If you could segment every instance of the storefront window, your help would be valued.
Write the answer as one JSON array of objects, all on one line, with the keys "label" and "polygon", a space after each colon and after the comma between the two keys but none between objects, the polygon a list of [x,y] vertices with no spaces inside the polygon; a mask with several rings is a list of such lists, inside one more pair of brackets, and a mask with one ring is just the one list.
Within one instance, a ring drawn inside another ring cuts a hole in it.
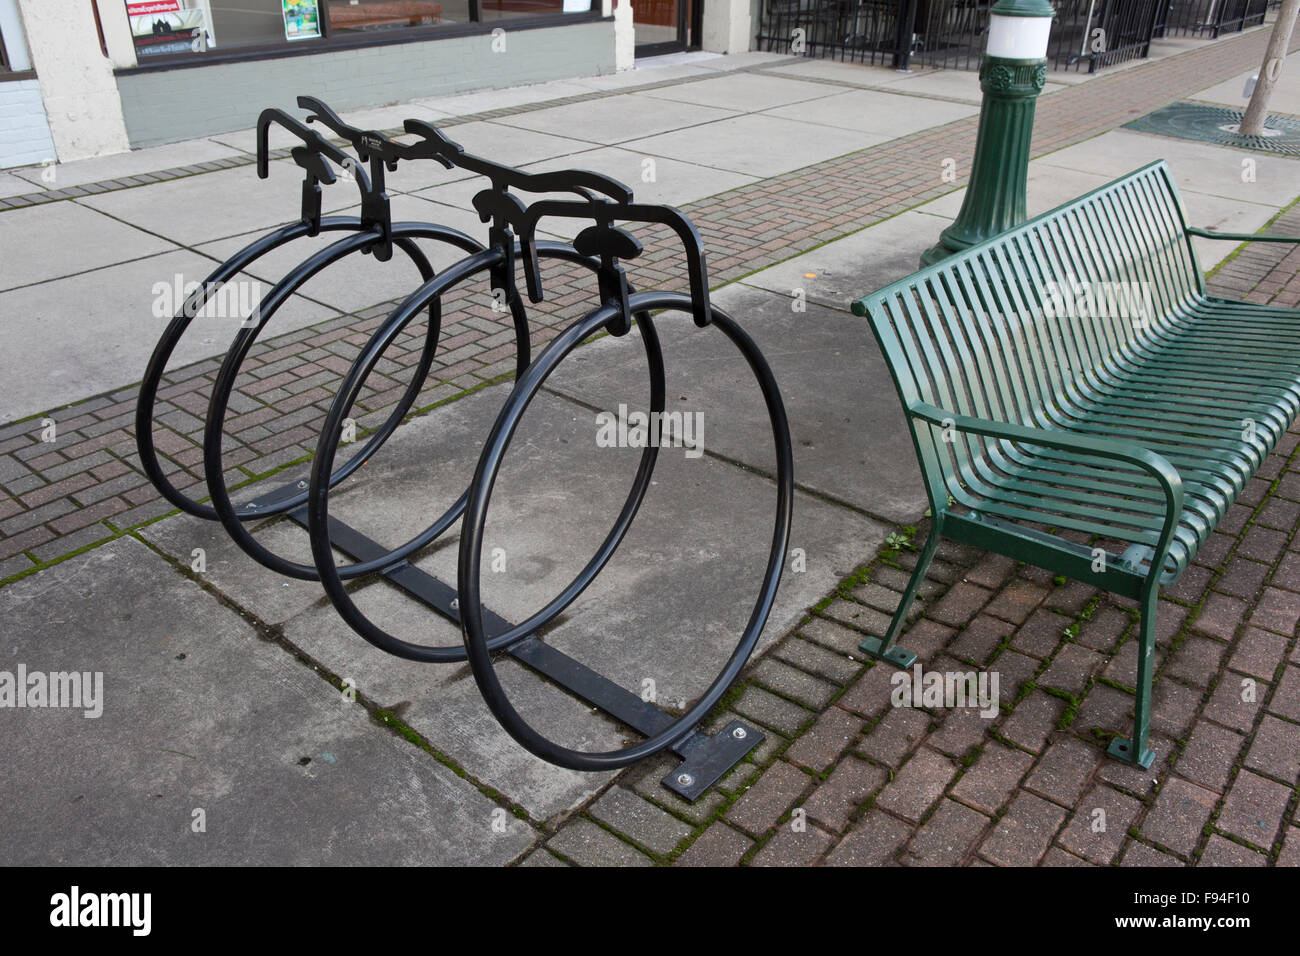
[{"label": "storefront window", "polygon": [[273,44],[319,38],[322,34],[316,3],[290,3],[283,0],[207,0],[206,6],[210,9],[213,46],[219,49],[242,46]]},{"label": "storefront window", "polygon": [[465,23],[471,20],[468,0],[326,0],[330,35],[353,35],[367,31],[388,30],[422,26],[434,26],[452,23]]},{"label": "storefront window", "polygon": [[490,20],[523,16],[550,15],[564,13],[586,12],[591,9],[592,0],[480,0],[481,17],[485,20]]},{"label": "storefront window", "polygon": [[143,65],[156,56],[185,57],[210,51],[307,45],[323,42],[331,38],[361,38],[404,30],[522,17],[590,11],[595,0],[386,0],[124,0],[139,62]]}]

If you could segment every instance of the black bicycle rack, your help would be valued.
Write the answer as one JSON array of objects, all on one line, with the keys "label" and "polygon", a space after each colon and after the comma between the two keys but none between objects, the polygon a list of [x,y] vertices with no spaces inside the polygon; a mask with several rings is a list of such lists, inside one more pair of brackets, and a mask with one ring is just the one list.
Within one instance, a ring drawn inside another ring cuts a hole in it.
[{"label": "black bicycle rack", "polygon": [[[136,438],[143,468],[163,497],[187,514],[220,522],[242,550],[265,567],[289,577],[320,582],[340,616],[364,639],[399,658],[432,663],[468,662],[489,709],[512,737],[533,754],[565,768],[588,771],[617,769],[667,749],[683,759],[662,783],[693,802],[764,740],[761,731],[735,720],[710,737],[696,727],[727,691],[752,652],[774,604],[789,536],[793,495],[792,453],[787,421],[776,381],[759,348],[734,320],[710,303],[703,243],[691,222],[673,207],[634,203],[628,187],[606,176],[580,169],[532,174],[469,154],[430,124],[408,119],[409,143],[350,126],[317,98],[299,97],[306,123],[278,109],[265,109],[258,121],[258,176],[269,176],[269,127],[279,125],[301,140],[288,155],[304,171],[301,217],[246,246],[216,268],[182,305],[155,348],[142,382],[136,414]],[[479,591],[480,556],[490,494],[516,429],[529,405],[561,361],[586,339],[602,330],[619,337],[638,326],[651,378],[651,412],[664,412],[664,365],[652,314],[687,313],[698,327],[716,326],[740,351],[765,398],[776,452],[777,497],[769,555],[759,593],[742,636],[718,675],[694,704],[676,717],[544,642],[537,634],[575,601],[608,563],[631,526],[649,486],[659,448],[645,446],[626,502],[592,559],[550,603],[517,625],[482,607]],[[396,248],[413,260],[423,281],[374,331],[344,377],[327,414],[307,481],[295,481],[237,506],[225,482],[222,443],[225,419],[238,373],[258,337],[282,304],[309,278],[357,251],[386,262]],[[406,418],[430,370],[440,335],[442,295],[482,274],[503,294],[515,328],[516,382],[496,418],[468,489],[434,522],[397,548],[387,548],[329,514],[329,492],[371,458]],[[292,268],[262,298],[254,320],[240,327],[215,379],[205,422],[203,456],[208,502],[183,494],[168,478],[153,442],[153,424],[158,392],[167,363],[192,320],[225,282],[273,250],[299,239],[328,232],[345,234]],[[521,717],[506,695],[492,665],[495,654],[506,654],[645,737],[620,751],[594,752],[568,749],[541,735]],[[402,162],[420,159],[482,175],[489,183],[472,201],[488,231],[488,244],[436,223],[392,222],[384,177]],[[393,410],[346,462],[335,467],[348,413],[386,350],[413,321],[428,312],[428,333],[413,376]],[[514,279],[519,264],[531,303],[544,301],[543,259],[579,264],[595,273],[600,303],[532,357],[526,309]],[[344,582],[375,574],[461,628],[463,647],[414,644],[388,633],[359,610]],[[637,292],[630,286],[623,264],[641,255],[641,243],[619,223],[662,224],[678,235],[685,253],[690,292]],[[246,523],[283,514],[309,532],[313,561],[310,565],[286,559],[256,540]],[[443,582],[408,561],[460,521],[457,582]],[[339,180],[336,167],[357,183],[361,215],[322,217],[322,188]],[[570,244],[536,239],[538,223],[549,216],[591,221]],[[466,255],[440,272],[433,269],[416,239],[446,243]],[[568,193],[576,198],[523,201],[519,194]],[[308,124],[319,123],[352,148],[352,155]],[[336,550],[353,562],[339,567]]]}]

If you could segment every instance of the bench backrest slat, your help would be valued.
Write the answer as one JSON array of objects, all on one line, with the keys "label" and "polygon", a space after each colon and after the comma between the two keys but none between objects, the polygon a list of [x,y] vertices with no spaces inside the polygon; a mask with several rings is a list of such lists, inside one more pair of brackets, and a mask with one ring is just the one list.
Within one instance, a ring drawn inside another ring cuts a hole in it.
[{"label": "bench backrest slat", "polygon": [[[868,316],[904,403],[923,401],[964,415],[1045,427],[1061,423],[1064,408],[1076,403],[1114,368],[1175,323],[1187,301],[1205,292],[1202,277],[1186,231],[1181,203],[1167,166],[1159,161],[994,238],[862,298],[854,309]],[[914,433],[932,491],[953,480],[965,484],[1003,462],[1005,450],[968,436],[940,436],[935,429],[921,428]]]}]

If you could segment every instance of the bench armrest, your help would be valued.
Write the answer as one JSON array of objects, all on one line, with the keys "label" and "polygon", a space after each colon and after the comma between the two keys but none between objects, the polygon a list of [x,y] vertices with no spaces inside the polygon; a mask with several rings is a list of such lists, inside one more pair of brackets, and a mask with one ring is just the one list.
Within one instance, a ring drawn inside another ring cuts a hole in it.
[{"label": "bench armrest", "polygon": [[1183,509],[1183,485],[1177,470],[1162,456],[1129,441],[1097,438],[1054,429],[1045,429],[957,414],[924,402],[913,402],[908,407],[909,416],[940,428],[951,427],[958,431],[1003,440],[1048,448],[1132,465],[1151,476],[1165,497],[1165,515],[1152,566],[1153,579],[1158,579],[1163,559],[1171,544]]},{"label": "bench armrest", "polygon": [[1228,233],[1219,232],[1193,227],[1186,227],[1187,235],[1210,239],[1244,242],[1256,241],[1261,242],[1273,242],[1300,243],[1300,237],[1292,237],[1256,234]]}]

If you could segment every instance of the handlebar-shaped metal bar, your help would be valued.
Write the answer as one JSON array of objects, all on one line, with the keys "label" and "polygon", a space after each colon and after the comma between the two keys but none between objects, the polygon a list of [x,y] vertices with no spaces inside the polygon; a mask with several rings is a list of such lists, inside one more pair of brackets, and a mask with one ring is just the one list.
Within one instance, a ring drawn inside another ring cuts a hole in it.
[{"label": "handlebar-shaped metal bar", "polygon": [[702,328],[712,323],[707,270],[702,240],[693,223],[679,210],[673,206],[610,202],[582,203],[560,200],[543,200],[527,206],[519,225],[519,239],[525,258],[526,272],[530,280],[529,294],[533,301],[541,301],[541,290],[532,286],[531,277],[536,274],[535,233],[538,222],[548,216],[564,218],[596,219],[599,224],[608,225],[614,222],[638,222],[663,224],[672,229],[680,239],[686,256],[692,306],[691,312],[696,325]]},{"label": "handlebar-shaped metal bar", "polygon": [[327,185],[337,180],[332,170],[322,162],[322,158],[327,158],[355,176],[363,195],[370,190],[370,178],[347,153],[327,140],[323,135],[282,110],[272,107],[263,110],[259,117],[257,127],[257,171],[259,178],[269,178],[269,132],[271,124],[279,124],[304,142],[307,150],[297,147],[291,148],[291,154],[296,163]]}]

